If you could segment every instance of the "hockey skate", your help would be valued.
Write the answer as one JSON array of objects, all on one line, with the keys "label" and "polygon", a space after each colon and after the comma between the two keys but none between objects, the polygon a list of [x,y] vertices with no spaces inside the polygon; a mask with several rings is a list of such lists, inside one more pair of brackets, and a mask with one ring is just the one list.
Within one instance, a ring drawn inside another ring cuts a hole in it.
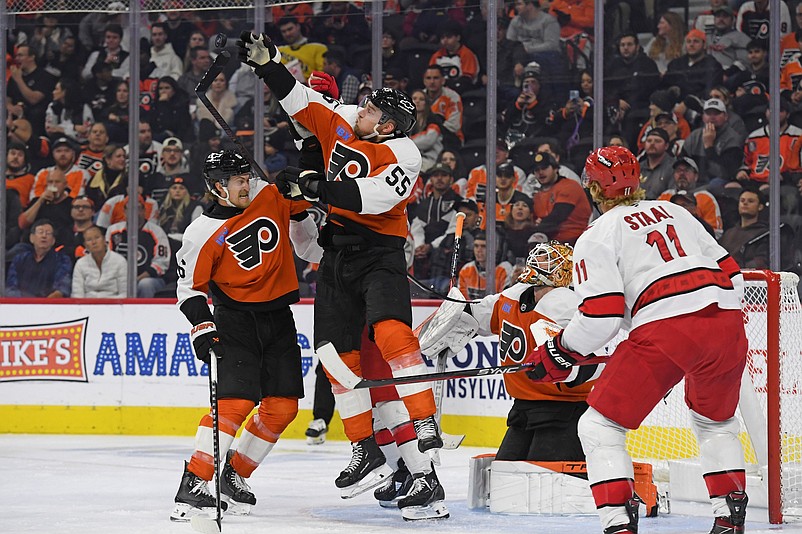
[{"label": "hockey skate", "polygon": [[322,419],[315,419],[310,422],[309,426],[305,432],[307,439],[307,445],[318,445],[325,442],[327,431],[327,423]]},{"label": "hockey skate", "polygon": [[638,533],[639,510],[640,500],[636,495],[625,503],[625,508],[629,518],[629,523],[622,525],[614,525],[604,530],[604,534],[623,534]]},{"label": "hockey skate", "polygon": [[386,508],[397,508],[398,501],[407,494],[412,485],[413,479],[411,474],[402,460],[399,460],[398,468],[388,482],[384,486],[377,488],[374,492],[374,496],[378,501],[380,506]]},{"label": "hockey skate", "polygon": [[341,497],[345,499],[352,498],[386,482],[392,476],[393,471],[387,464],[384,456],[375,441],[375,437],[371,436],[356,443],[352,443],[352,457],[350,463],[340,474],[335,481],[335,485],[341,489]]},{"label": "hockey skate", "polygon": [[734,491],[726,496],[726,501],[731,515],[727,517],[716,517],[710,534],[741,534],[745,532],[746,506],[748,502],[748,498],[744,491]]},{"label": "hockey skate", "polygon": [[233,515],[248,515],[250,512],[250,507],[256,504],[256,499],[245,479],[238,474],[231,465],[231,459],[235,451],[229,450],[226,457],[226,461],[222,469],[221,478],[221,489],[222,497],[228,505],[227,512]]},{"label": "hockey skate", "polygon": [[[170,516],[171,521],[188,522],[194,516],[203,514],[213,518],[216,513],[216,500],[209,490],[207,481],[187,470],[187,461],[184,464],[184,470],[178,492],[175,497],[175,506]],[[223,501],[220,508],[225,511],[228,505]]]},{"label": "hockey skate", "polygon": [[444,489],[440,484],[435,471],[433,469],[429,474],[418,473],[413,476],[412,486],[407,495],[398,501],[398,506],[401,511],[403,519],[409,521],[428,519],[444,519],[449,517],[449,513],[444,501],[445,497]]},{"label": "hockey skate", "polygon": [[442,448],[443,444],[435,417],[433,415],[424,419],[412,421],[418,438],[418,448],[420,452],[425,452],[429,450]]}]

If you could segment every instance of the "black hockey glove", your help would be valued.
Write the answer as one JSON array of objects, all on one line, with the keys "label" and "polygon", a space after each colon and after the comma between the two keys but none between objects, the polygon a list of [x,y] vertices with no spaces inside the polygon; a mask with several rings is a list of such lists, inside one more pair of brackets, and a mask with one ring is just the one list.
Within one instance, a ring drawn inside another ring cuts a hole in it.
[{"label": "black hockey glove", "polygon": [[281,63],[281,55],[277,48],[268,35],[263,33],[259,34],[254,34],[248,31],[241,32],[240,38],[236,44],[239,50],[238,55],[240,61],[250,66],[256,75],[262,78],[273,68]]},{"label": "black hockey glove", "polygon": [[224,347],[220,341],[220,337],[213,322],[205,322],[194,326],[191,331],[190,335],[197,358],[207,364],[209,363],[210,352],[213,350],[216,356],[220,359],[224,354]]},{"label": "black hockey glove", "polygon": [[288,167],[278,173],[276,180],[276,185],[284,197],[293,200],[299,200],[302,198],[312,202],[318,201],[320,197],[320,183],[325,180],[325,175],[321,173],[311,170],[305,170],[294,167]]}]

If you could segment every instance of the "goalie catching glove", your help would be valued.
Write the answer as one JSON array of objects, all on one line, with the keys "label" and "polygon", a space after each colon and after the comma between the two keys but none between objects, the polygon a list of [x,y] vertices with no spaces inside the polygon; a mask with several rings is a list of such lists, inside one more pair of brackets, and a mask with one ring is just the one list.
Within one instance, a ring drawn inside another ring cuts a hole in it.
[{"label": "goalie catching glove", "polygon": [[212,350],[219,359],[224,355],[224,349],[214,323],[210,322],[204,322],[194,326],[191,331],[190,335],[197,358],[207,364],[209,364],[210,354]]},{"label": "goalie catching glove", "polygon": [[311,170],[305,170],[294,167],[288,167],[278,173],[276,177],[276,185],[283,196],[291,200],[296,200],[305,199],[311,202],[319,201],[320,195],[320,183],[325,180],[325,176],[321,173]]},{"label": "goalie catching glove", "polygon": [[236,44],[239,50],[238,55],[240,61],[250,66],[256,75],[262,78],[273,68],[281,63],[281,55],[276,46],[268,35],[263,33],[256,34],[246,31],[241,33],[240,38]]},{"label": "goalie catching glove", "polygon": [[554,383],[568,380],[574,367],[577,363],[586,359],[583,355],[565,348],[561,343],[562,331],[554,337],[532,351],[526,359],[524,363],[533,363],[534,367],[526,373],[529,378],[537,382],[547,382]]},{"label": "goalie catching glove", "polygon": [[452,287],[447,296],[459,302],[445,300],[435,313],[422,323],[416,332],[422,353],[431,357],[438,355],[442,351],[447,349],[453,354],[458,354],[476,334],[479,327],[477,320],[470,314],[465,311],[464,297],[458,287]]}]

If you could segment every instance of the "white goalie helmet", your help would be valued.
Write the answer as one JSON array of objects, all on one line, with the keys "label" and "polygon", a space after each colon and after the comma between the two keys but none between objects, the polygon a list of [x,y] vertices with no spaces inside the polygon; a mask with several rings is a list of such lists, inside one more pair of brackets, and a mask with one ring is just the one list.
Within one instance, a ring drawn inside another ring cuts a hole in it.
[{"label": "white goalie helmet", "polygon": [[572,282],[573,260],[573,248],[569,245],[555,241],[548,243],[541,243],[531,250],[526,261],[526,267],[518,279],[520,282],[535,285],[557,287],[569,287]]}]

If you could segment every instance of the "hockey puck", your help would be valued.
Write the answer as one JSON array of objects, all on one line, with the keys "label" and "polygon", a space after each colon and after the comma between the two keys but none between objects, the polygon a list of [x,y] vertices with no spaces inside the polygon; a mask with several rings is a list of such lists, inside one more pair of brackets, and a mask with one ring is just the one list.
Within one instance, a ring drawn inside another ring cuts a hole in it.
[{"label": "hockey puck", "polygon": [[226,35],[222,33],[218,33],[215,37],[214,41],[214,45],[216,49],[220,50],[224,48],[226,45],[227,41],[227,37]]}]

